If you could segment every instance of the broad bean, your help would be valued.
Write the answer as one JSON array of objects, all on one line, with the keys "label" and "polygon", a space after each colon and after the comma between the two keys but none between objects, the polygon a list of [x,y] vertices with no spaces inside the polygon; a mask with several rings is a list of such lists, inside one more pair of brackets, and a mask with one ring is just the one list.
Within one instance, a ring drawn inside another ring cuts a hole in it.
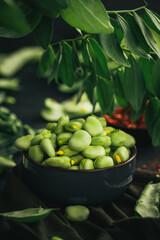
[{"label": "broad bean", "polygon": [[94,161],[94,167],[97,168],[104,168],[114,166],[114,162],[112,158],[109,156],[101,156],[97,157]]},{"label": "broad bean", "polygon": [[61,146],[67,144],[69,140],[72,136],[72,133],[68,132],[66,132],[58,134],[57,139],[58,145]]},{"label": "broad bean", "polygon": [[66,123],[64,127],[65,129],[66,130],[70,132],[74,132],[78,130],[82,129],[82,123],[74,121],[70,121],[67,125]]},{"label": "broad bean", "polygon": [[75,205],[73,206],[69,206],[65,208],[65,215],[67,219],[71,221],[78,222],[86,220],[89,216],[90,213],[88,208],[84,206],[79,205]]},{"label": "broad bean", "polygon": [[62,146],[61,146],[57,152],[57,155],[61,155],[70,157],[78,154],[78,152],[74,150],[72,150],[68,145],[64,145]]},{"label": "broad bean", "polygon": [[45,160],[45,164],[48,166],[54,167],[65,168],[69,168],[71,167],[70,158],[66,156],[58,156],[60,157],[55,156],[57,157],[52,157]]},{"label": "broad bean", "polygon": [[33,145],[35,146],[31,146],[28,151],[28,154],[31,159],[36,162],[42,162],[43,161],[44,153],[41,148],[40,145]]},{"label": "broad bean", "polygon": [[96,146],[103,146],[105,148],[110,146],[111,144],[111,140],[109,136],[99,136],[97,137],[93,137],[91,143],[91,145]]},{"label": "broad bean", "polygon": [[68,123],[69,123],[69,119],[68,115],[64,115],[60,117],[57,124],[55,128],[55,133],[58,134],[62,132],[63,132],[64,125]]},{"label": "broad bean", "polygon": [[122,147],[118,147],[113,154],[113,160],[116,161],[114,162],[118,164],[125,161],[129,159],[130,155],[130,151],[124,146],[120,146]]},{"label": "broad bean", "polygon": [[102,125],[99,120],[94,117],[90,116],[88,117],[87,118],[83,126],[83,127],[90,135],[94,137],[95,136],[97,136],[102,133],[103,129]]},{"label": "broad bean", "polygon": [[20,149],[23,150],[27,151],[29,149],[31,142],[31,140],[35,137],[32,135],[25,135],[27,136],[23,136],[17,139],[16,140],[14,143],[15,146]]},{"label": "broad bean", "polygon": [[100,146],[91,146],[87,147],[83,152],[82,150],[82,153],[86,158],[94,159],[98,157],[98,156],[102,156],[105,155],[105,151],[104,147]]},{"label": "broad bean", "polygon": [[53,146],[52,141],[49,139],[42,139],[41,143],[40,141],[40,146],[45,153],[50,157],[54,157],[55,155],[55,150]]},{"label": "broad bean", "polygon": [[93,160],[85,158],[80,161],[80,165],[79,166],[80,170],[89,170],[94,169],[94,165]]},{"label": "broad bean", "polygon": [[50,132],[54,132],[57,125],[57,123],[53,122],[54,123],[49,123],[46,125],[46,129],[52,131]]},{"label": "broad bean", "polygon": [[45,130],[41,130],[43,131],[39,133],[40,134],[35,135],[33,139],[31,141],[31,145],[36,145],[40,143],[42,139],[46,138],[50,138],[51,136],[51,131],[46,129]]},{"label": "broad bean", "polygon": [[70,148],[76,151],[80,151],[79,152],[84,150],[85,149],[90,145],[91,141],[91,137],[89,133],[87,131],[83,130],[78,130],[75,132],[74,133],[69,141],[68,145],[69,145]]}]

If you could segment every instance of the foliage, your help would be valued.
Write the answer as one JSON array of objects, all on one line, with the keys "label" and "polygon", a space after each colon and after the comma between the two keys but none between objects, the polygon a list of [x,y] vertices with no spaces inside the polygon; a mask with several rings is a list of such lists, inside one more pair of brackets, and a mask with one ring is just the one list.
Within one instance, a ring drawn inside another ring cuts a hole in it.
[{"label": "foliage", "polygon": [[[39,0],[19,0],[15,2],[12,0],[3,0],[1,3],[0,13],[2,11],[0,23],[0,36],[13,38],[27,35],[32,32],[36,40],[44,49],[39,68],[39,76],[48,78],[48,84],[54,80],[58,83],[63,83],[71,88],[75,82],[81,82],[81,86],[78,94],[78,101],[85,91],[94,107],[97,100],[102,108],[102,111],[111,115],[116,104],[126,106],[131,106],[132,110],[132,120],[135,122],[141,113],[146,112],[146,124],[154,146],[160,145],[160,138],[158,133],[160,128],[160,94],[159,90],[160,84],[159,67],[160,63],[159,59],[160,55],[160,16],[143,6],[134,10],[107,11],[100,0],[87,1],[83,0],[60,0],[49,0],[45,1]],[[66,22],[77,30],[77,38],[64,40],[57,43],[52,43],[52,39],[54,19],[60,16]],[[12,15],[12,21],[8,21],[8,15]]]}]

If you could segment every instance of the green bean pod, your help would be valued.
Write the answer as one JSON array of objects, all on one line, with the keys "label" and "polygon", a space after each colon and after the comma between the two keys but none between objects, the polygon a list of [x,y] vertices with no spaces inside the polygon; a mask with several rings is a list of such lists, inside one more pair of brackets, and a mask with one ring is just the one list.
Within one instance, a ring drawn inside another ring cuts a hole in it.
[{"label": "green bean pod", "polygon": [[44,153],[41,148],[40,145],[33,145],[35,146],[31,146],[28,151],[28,154],[31,159],[36,162],[42,162],[43,161]]},{"label": "green bean pod", "polygon": [[31,142],[31,140],[35,137],[32,135],[25,135],[27,136],[23,136],[21,137],[16,139],[14,143],[15,146],[19,149],[27,151],[29,149]]},{"label": "green bean pod", "polygon": [[88,208],[84,206],[79,205],[75,205],[73,206],[69,206],[65,208],[65,215],[67,219],[71,221],[78,222],[86,220],[89,216],[90,213]]},{"label": "green bean pod", "polygon": [[42,139],[41,143],[40,141],[40,146],[45,153],[50,157],[54,157],[55,155],[55,150],[52,143],[50,139]]},{"label": "green bean pod", "polygon": [[65,168],[69,168],[71,167],[70,158],[66,156],[57,156],[59,157],[55,156],[57,157],[52,157],[45,160],[45,164],[48,166],[54,167]]},{"label": "green bean pod", "polygon": [[86,158],[94,159],[98,157],[98,156],[102,156],[105,155],[105,151],[104,147],[100,146],[89,146],[89,147],[85,149],[82,153]]},{"label": "green bean pod", "polygon": [[99,168],[97,169],[101,168],[105,168],[109,167],[114,166],[114,162],[112,158],[109,156],[101,156],[97,157],[94,161],[94,166],[96,169]]}]

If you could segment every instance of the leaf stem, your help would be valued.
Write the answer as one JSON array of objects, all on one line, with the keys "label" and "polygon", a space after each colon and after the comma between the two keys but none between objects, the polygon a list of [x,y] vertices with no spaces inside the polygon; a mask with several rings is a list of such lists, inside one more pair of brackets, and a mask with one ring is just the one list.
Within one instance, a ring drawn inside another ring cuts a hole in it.
[{"label": "leaf stem", "polygon": [[57,42],[50,44],[53,46],[55,46],[61,44],[63,42],[71,42],[80,40],[85,39],[91,36],[91,34],[85,34],[87,35],[80,36],[76,38],[70,39],[64,39]]},{"label": "leaf stem", "polygon": [[138,11],[146,8],[148,4],[146,1],[144,1],[145,5],[131,10],[119,10],[111,11],[107,11],[108,14],[114,14],[125,13]]}]

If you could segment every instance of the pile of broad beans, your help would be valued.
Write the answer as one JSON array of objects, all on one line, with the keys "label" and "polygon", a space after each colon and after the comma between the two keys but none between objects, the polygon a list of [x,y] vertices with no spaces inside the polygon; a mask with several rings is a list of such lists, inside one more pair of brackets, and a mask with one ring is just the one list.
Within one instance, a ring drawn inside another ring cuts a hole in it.
[{"label": "pile of broad beans", "polygon": [[68,115],[64,115],[55,123],[48,123],[45,129],[42,129],[38,134],[34,135],[29,135],[23,136],[19,138],[15,141],[15,146],[20,149],[28,152],[29,157],[34,161],[42,164],[47,166],[61,168],[77,170],[86,170],[104,168],[111,167],[126,161],[130,158],[131,154],[131,149],[135,144],[135,139],[130,135],[121,130],[116,129],[112,127],[108,126],[106,120],[102,117],[98,117],[93,115],[89,116],[85,119],[83,118],[79,118],[72,120],[69,119]]}]

